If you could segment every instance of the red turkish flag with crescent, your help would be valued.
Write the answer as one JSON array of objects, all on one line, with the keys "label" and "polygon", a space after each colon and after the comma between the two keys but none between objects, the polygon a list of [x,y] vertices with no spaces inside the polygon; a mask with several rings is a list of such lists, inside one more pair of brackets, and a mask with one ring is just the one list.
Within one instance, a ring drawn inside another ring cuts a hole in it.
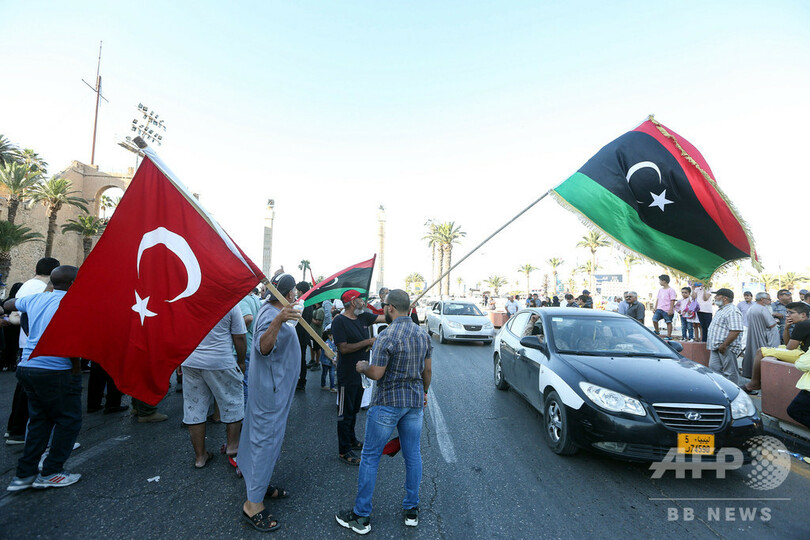
[{"label": "red turkish flag with crescent", "polygon": [[167,393],[171,374],[189,355],[222,317],[252,290],[265,275],[239,248],[151,150],[146,148],[144,159],[97,244],[84,263],[31,356],[82,357],[98,363],[109,373],[121,391],[150,404],[157,404]]}]

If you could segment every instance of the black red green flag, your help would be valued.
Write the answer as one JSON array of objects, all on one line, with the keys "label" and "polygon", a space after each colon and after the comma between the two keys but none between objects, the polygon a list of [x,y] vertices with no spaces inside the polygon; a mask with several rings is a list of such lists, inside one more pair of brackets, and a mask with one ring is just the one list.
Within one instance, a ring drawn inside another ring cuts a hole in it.
[{"label": "black red green flag", "polygon": [[361,293],[362,297],[367,298],[369,292],[376,255],[370,259],[356,264],[344,269],[316,284],[306,293],[299,298],[305,307],[316,304],[328,299],[339,299],[345,291],[353,289]]},{"label": "black red green flag", "polygon": [[573,175],[549,192],[565,207],[581,215],[623,246],[655,262],[701,280],[708,280],[717,269],[731,261],[750,257],[755,267],[760,267],[752,236],[739,214],[717,184],[709,165],[694,146],[650,116],[648,120],[604,147]]}]

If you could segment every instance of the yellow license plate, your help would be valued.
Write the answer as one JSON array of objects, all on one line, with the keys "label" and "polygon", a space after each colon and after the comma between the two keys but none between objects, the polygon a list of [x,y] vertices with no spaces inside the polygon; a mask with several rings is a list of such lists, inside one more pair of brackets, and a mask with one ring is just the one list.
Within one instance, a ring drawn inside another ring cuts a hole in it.
[{"label": "yellow license plate", "polygon": [[713,434],[684,434],[678,434],[678,453],[683,454],[713,455],[715,448],[715,439]]}]

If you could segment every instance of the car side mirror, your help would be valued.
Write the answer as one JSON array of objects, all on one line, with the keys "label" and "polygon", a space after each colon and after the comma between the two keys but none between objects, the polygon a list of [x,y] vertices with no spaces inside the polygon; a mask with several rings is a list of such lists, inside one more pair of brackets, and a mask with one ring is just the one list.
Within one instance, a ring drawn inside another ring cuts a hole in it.
[{"label": "car side mirror", "polygon": [[547,357],[549,353],[547,344],[544,342],[539,340],[538,336],[526,336],[521,338],[520,343],[521,346],[541,351]]},{"label": "car side mirror", "polygon": [[668,344],[674,351],[679,353],[683,351],[683,345],[679,342],[673,341],[669,341]]}]

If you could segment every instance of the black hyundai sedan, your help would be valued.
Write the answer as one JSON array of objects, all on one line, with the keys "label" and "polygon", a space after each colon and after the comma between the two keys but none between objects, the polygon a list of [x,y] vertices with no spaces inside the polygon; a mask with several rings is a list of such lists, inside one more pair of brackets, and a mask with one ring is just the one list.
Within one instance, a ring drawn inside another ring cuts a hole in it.
[{"label": "black hyundai sedan", "polygon": [[543,432],[547,444],[556,454],[569,455],[584,447],[628,460],[659,461],[673,448],[687,460],[697,455],[708,462],[724,447],[742,448],[748,439],[762,433],[762,422],[749,396],[718,373],[680,355],[681,344],[668,344],[635,320],[612,312],[565,308],[535,308],[519,311],[496,334],[493,353],[495,386],[502,390],[512,387],[543,415]]}]

